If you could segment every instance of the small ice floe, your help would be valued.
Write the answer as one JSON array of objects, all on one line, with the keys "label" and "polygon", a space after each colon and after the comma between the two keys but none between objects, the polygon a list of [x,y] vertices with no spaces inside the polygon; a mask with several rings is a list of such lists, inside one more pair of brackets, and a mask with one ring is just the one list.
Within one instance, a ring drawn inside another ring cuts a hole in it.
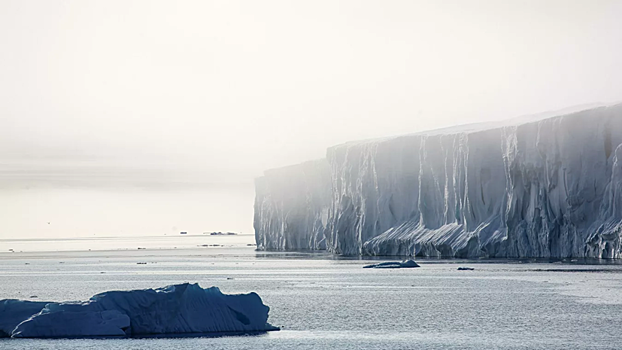
[{"label": "small ice floe", "polygon": [[471,271],[475,270],[474,268],[470,267],[458,267],[458,269],[456,270],[461,271]]},{"label": "small ice floe", "polygon": [[420,267],[415,261],[411,259],[408,259],[401,262],[386,262],[375,264],[363,266],[363,268],[413,268]]}]

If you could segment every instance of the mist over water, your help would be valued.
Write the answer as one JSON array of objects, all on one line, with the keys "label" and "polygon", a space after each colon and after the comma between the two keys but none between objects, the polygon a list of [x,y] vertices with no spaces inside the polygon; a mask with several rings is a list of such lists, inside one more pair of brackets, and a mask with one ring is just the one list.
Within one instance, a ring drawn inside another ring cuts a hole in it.
[{"label": "mist over water", "polygon": [[241,179],[239,174],[228,175],[226,169],[221,173],[212,174],[200,166],[181,163],[114,162],[106,159],[26,159],[6,161],[0,173],[0,211],[3,215],[0,238],[33,238],[154,235],[177,234],[181,231],[199,233],[215,231],[252,232],[252,222],[254,193],[252,179]]},{"label": "mist over water", "polygon": [[200,234],[204,232],[221,231],[252,233],[253,199],[252,186],[245,186],[216,188],[160,189],[47,188],[16,189],[4,192],[0,199],[0,211],[3,217],[0,238],[15,238],[119,236],[147,236],[178,235],[180,231],[186,231],[190,234]]}]

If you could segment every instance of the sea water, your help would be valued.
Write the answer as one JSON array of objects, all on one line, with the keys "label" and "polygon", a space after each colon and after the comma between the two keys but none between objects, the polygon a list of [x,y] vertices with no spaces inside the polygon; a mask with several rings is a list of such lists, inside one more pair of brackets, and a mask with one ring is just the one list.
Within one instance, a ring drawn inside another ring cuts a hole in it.
[{"label": "sea water", "polygon": [[[622,266],[600,262],[596,265],[585,265],[580,262],[419,260],[420,269],[362,269],[370,261],[354,259],[339,259],[328,254],[256,252],[253,247],[223,244],[218,246],[170,249],[119,249],[113,250],[6,252],[0,253],[0,298],[16,298],[32,300],[83,300],[102,291],[158,287],[181,282],[198,282],[202,287],[218,286],[226,293],[257,292],[271,308],[269,322],[282,327],[281,331],[255,336],[181,338],[111,339],[0,339],[0,349],[420,349],[619,349],[619,318],[622,313]],[[474,271],[457,271],[458,266],[475,267]],[[212,237],[201,240],[206,243],[215,242],[217,238]]]}]

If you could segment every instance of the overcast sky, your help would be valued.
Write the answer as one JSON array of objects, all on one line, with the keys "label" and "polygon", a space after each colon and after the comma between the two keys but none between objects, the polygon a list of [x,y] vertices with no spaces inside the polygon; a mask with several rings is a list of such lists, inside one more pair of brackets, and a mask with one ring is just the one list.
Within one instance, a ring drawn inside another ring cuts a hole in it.
[{"label": "overcast sky", "polygon": [[210,181],[245,181],[259,175],[265,169],[324,156],[325,147],[350,140],[408,133],[455,124],[507,118],[585,103],[622,100],[622,1],[611,1],[219,1],[4,1],[0,2],[0,154],[5,164],[32,161],[46,168],[50,163],[99,161],[116,166],[185,166],[210,171]]},{"label": "overcast sky", "polygon": [[78,184],[86,178],[115,179],[113,185],[153,178],[160,180],[180,177],[217,186],[222,183],[249,183],[266,169],[323,157],[326,147],[346,141],[407,133],[465,123],[503,119],[581,104],[622,100],[622,1],[396,1],[333,0],[287,1],[52,1],[2,0],[0,4],[0,143],[0,187],[23,186],[18,181],[46,181],[55,176]]}]

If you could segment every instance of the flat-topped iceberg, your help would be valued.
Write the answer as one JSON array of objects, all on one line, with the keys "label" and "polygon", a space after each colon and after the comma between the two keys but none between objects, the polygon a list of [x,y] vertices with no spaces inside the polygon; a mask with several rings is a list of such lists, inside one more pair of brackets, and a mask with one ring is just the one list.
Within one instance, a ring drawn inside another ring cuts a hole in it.
[{"label": "flat-topped iceberg", "polygon": [[255,235],[258,250],[324,250],[343,255],[513,258],[517,257],[566,258],[622,258],[622,104],[590,108],[586,107],[518,119],[501,123],[473,125],[387,138],[346,143],[329,148],[324,159],[268,171],[256,180]]},{"label": "flat-topped iceberg", "polygon": [[248,333],[265,332],[279,329],[267,323],[269,309],[256,293],[233,295],[224,294],[216,287],[202,288],[197,284],[186,283],[155,289],[105,292],[94,296],[84,302],[33,302],[17,300],[0,300],[0,336],[18,338],[89,337],[197,334]]}]

